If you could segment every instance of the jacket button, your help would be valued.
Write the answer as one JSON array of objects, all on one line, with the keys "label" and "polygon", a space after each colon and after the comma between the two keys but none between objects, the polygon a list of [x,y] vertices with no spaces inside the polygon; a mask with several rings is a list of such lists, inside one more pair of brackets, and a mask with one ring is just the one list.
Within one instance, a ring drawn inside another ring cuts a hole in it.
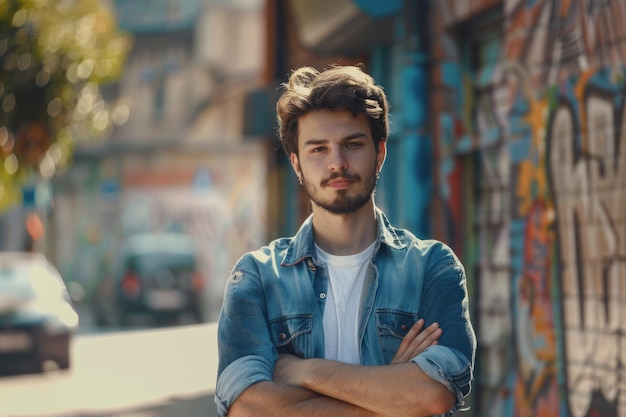
[{"label": "jacket button", "polygon": [[401,328],[403,331],[407,331],[408,327],[406,324],[403,324],[401,327]]},{"label": "jacket button", "polygon": [[279,339],[281,340],[285,340],[287,337],[288,336],[284,333],[280,333],[279,335]]},{"label": "jacket button", "polygon": [[326,298],[326,294],[322,292],[322,293],[319,294],[319,298],[321,299],[325,299]]}]

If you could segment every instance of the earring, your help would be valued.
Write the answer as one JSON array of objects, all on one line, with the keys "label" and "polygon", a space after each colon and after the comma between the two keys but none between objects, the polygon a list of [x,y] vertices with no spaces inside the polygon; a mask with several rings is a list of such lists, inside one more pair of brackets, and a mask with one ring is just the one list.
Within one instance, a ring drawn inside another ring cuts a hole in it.
[{"label": "earring", "polygon": [[302,177],[298,176],[298,180],[300,185],[303,185]]}]

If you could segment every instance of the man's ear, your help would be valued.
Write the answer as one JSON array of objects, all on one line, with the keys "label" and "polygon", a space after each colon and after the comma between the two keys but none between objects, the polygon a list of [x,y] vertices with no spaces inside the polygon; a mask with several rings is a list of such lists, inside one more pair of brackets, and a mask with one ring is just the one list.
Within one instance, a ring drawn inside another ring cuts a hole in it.
[{"label": "man's ear", "polygon": [[294,151],[290,155],[290,161],[293,169],[299,179],[301,179],[301,171],[298,157]]},{"label": "man's ear", "polygon": [[386,159],[387,149],[386,144],[386,140],[380,140],[378,144],[377,165],[377,173],[378,173],[382,170],[384,163]]}]

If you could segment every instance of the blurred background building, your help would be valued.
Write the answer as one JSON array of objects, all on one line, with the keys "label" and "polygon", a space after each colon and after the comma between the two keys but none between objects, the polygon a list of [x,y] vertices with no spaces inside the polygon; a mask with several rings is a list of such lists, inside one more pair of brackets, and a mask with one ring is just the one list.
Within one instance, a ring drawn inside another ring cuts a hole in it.
[{"label": "blurred background building", "polygon": [[247,92],[259,85],[263,68],[264,37],[263,32],[263,3],[259,1],[154,1],[148,8],[142,1],[116,0],[114,4],[121,29],[132,34],[133,46],[128,56],[124,73],[118,83],[103,88],[103,95],[117,104],[118,112],[128,120],[113,132],[107,140],[82,143],[77,147],[72,167],[56,180],[55,208],[55,227],[59,238],[53,246],[54,256],[72,279],[83,283],[88,295],[97,290],[92,287],[101,274],[109,274],[120,242],[131,234],[149,231],[182,231],[195,237],[200,250],[203,276],[208,279],[206,290],[207,302],[218,308],[230,269],[244,248],[259,246],[267,236],[267,151],[269,142],[244,131],[244,108]]},{"label": "blurred background building", "polygon": [[[278,149],[274,105],[291,68],[361,63],[389,93],[392,115],[388,157],[376,199],[395,224],[409,228],[422,237],[436,237],[452,245],[466,266],[473,319],[479,339],[475,387],[470,399],[470,416],[626,417],[626,139],[624,135],[624,96],[626,84],[626,1],[595,0],[384,0],[166,0],[150,1],[117,0],[113,2],[121,28],[133,35],[133,45],[121,80],[103,90],[105,97],[118,105],[117,116],[124,122],[104,141],[80,142],[70,169],[24,197],[55,204],[45,213],[46,237],[38,242],[70,279],[88,286],[111,265],[117,245],[126,235],[143,230],[182,230],[193,235],[203,248],[205,272],[211,279],[206,298],[218,304],[230,268],[241,253],[277,236],[292,234],[309,211],[287,159]],[[4,212],[3,247],[20,242],[17,224],[23,221],[23,209]]]}]

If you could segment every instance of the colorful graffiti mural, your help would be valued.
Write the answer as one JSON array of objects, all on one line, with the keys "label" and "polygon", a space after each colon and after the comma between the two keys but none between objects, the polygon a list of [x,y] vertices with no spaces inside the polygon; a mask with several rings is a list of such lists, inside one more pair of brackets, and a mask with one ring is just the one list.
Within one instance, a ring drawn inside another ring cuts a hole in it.
[{"label": "colorful graffiti mural", "polygon": [[569,90],[580,90],[581,98],[574,95],[559,96],[548,131],[549,168],[557,214],[560,285],[563,321],[564,363],[568,397],[572,416],[581,417],[593,414],[603,416],[626,416],[626,132],[622,123],[625,119],[624,95],[626,87],[623,77],[612,78],[608,71],[599,71],[588,77],[582,77]]},{"label": "colorful graffiti mural", "polygon": [[[473,236],[465,241],[472,259],[467,259],[478,288],[475,319],[478,325],[479,360],[476,416],[553,417],[626,417],[626,40],[626,1],[609,0],[502,1],[502,32],[496,60],[482,62],[478,69],[464,62],[463,42],[448,37],[443,43],[447,59],[439,68],[444,88],[455,93],[438,111],[439,196],[451,205],[450,190],[461,192],[452,174],[474,167],[475,185],[472,195],[476,209],[463,219],[464,210],[445,210],[459,215],[444,220],[452,227],[470,223]],[[445,1],[436,6],[449,26],[480,15],[480,8],[493,12],[494,1],[473,2]],[[478,161],[473,165],[462,162],[469,157]]]}]

